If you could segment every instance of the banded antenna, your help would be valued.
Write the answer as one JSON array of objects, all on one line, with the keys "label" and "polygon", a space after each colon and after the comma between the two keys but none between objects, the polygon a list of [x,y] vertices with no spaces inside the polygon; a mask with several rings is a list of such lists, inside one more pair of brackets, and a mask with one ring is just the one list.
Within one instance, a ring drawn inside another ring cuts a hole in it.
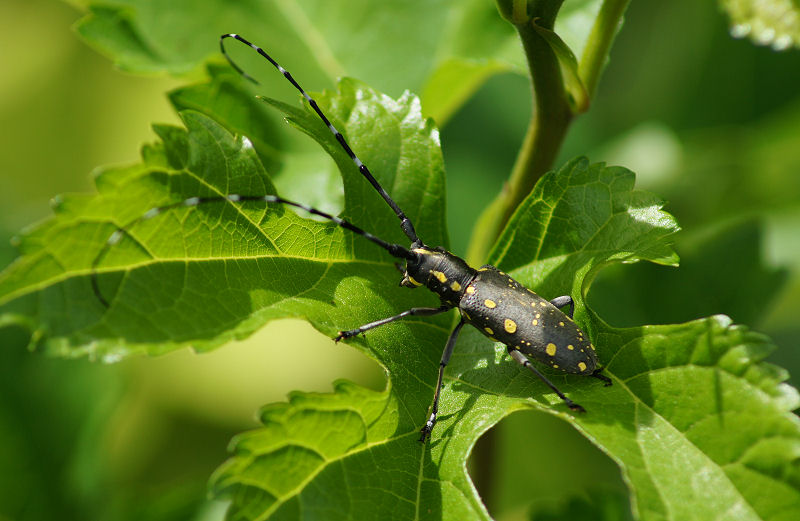
[{"label": "banded antenna", "polygon": [[267,60],[300,92],[312,108],[326,125],[343,149],[355,164],[361,174],[365,177],[391,208],[401,221],[401,228],[412,243],[412,248],[422,246],[422,242],[418,237],[412,223],[402,210],[375,178],[366,166],[353,151],[343,136],[333,125],[318,106],[316,102],[296,81],[289,72],[280,65],[264,50],[237,34],[231,33],[220,36],[220,48],[222,53],[233,68],[246,79],[258,85],[256,80],[237,65],[225,50],[224,43],[225,38],[232,38],[250,47]]},{"label": "banded antenna", "polygon": [[[236,202],[258,201],[288,205],[298,208],[331,221],[337,225],[365,238],[384,249],[396,258],[407,260],[416,260],[416,255],[410,249],[398,244],[390,243],[341,218],[329,214],[304,204],[288,200],[275,195],[249,195],[230,194],[218,196],[191,197],[179,202],[152,208],[126,225],[118,226],[108,239],[92,262],[90,275],[92,288],[98,300],[106,307],[110,307],[109,301],[105,298],[100,290],[98,278],[98,267],[111,248],[125,236],[135,239],[128,230],[137,224],[153,218],[168,210],[184,207],[191,207],[214,202]],[[424,245],[416,234],[413,224],[352,150],[341,133],[332,124],[321,110],[314,99],[309,96],[287,71],[262,49],[237,34],[223,34],[220,39],[220,49],[232,67],[245,78],[258,85],[256,80],[245,72],[230,58],[224,47],[224,39],[233,38],[252,48],[274,65],[301,94],[329,129],[360,172],[383,198],[401,221],[401,229],[412,242],[412,249]]]},{"label": "banded antenna", "polygon": [[91,268],[91,284],[96,297],[107,308],[111,306],[108,301],[102,294],[99,287],[97,268],[112,246],[116,245],[124,236],[133,237],[127,230],[139,223],[153,218],[169,210],[181,207],[193,207],[203,204],[217,202],[229,202],[233,203],[253,201],[282,204],[292,206],[334,222],[337,225],[363,237],[389,252],[394,257],[406,260],[416,260],[416,255],[407,248],[401,245],[387,242],[355,225],[345,220],[304,204],[288,200],[276,195],[247,195],[230,194],[221,196],[192,197],[179,202],[152,208],[125,226],[118,227],[109,237],[98,254],[93,260]]}]

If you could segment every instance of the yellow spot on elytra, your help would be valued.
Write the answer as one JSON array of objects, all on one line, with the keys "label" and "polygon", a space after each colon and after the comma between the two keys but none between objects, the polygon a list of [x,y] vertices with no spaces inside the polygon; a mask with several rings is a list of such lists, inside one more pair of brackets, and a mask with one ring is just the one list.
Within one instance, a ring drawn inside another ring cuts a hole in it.
[{"label": "yellow spot on elytra", "polygon": [[538,325],[538,321],[537,319],[533,319],[532,324],[533,326],[537,326]]},{"label": "yellow spot on elytra", "polygon": [[579,362],[578,364],[578,368],[579,368],[581,372],[585,371],[587,367],[585,363],[583,362]]},{"label": "yellow spot on elytra", "polygon": [[447,278],[444,273],[437,271],[432,271],[431,273],[442,283],[446,282]]},{"label": "yellow spot on elytra", "polygon": [[453,281],[450,286],[452,290],[457,292],[461,290],[461,285],[457,281]]},{"label": "yellow spot on elytra", "polygon": [[564,326],[564,322],[562,321],[560,321],[559,323],[560,324],[558,325],[563,327]]},{"label": "yellow spot on elytra", "polygon": [[536,302],[531,302],[531,306],[534,307],[536,306]]},{"label": "yellow spot on elytra", "polygon": [[537,319],[541,317],[541,314],[540,313],[536,313],[536,317]]},{"label": "yellow spot on elytra", "polygon": [[560,367],[556,364],[552,364],[554,365],[552,367],[557,369]]},{"label": "yellow spot on elytra", "polygon": [[513,320],[509,319],[505,319],[504,323],[504,327],[507,332],[510,333],[515,333],[517,329],[517,325],[516,324]]},{"label": "yellow spot on elytra", "polygon": [[571,344],[569,345],[567,345],[567,349],[570,350],[574,350],[574,346]]},{"label": "yellow spot on elytra", "polygon": [[540,304],[540,306],[545,307],[547,306],[547,303],[545,301],[541,301]]},{"label": "yellow spot on elytra", "polygon": [[592,344],[591,344],[589,346],[594,352],[595,348]]},{"label": "yellow spot on elytra", "polygon": [[555,344],[551,343],[548,343],[546,347],[546,353],[551,356],[554,356],[557,348]]},{"label": "yellow spot on elytra", "polygon": [[493,335],[493,330],[491,328],[487,327],[484,328],[484,329],[489,335]]},{"label": "yellow spot on elytra", "polygon": [[487,299],[484,301],[484,305],[489,308],[491,309],[496,307],[496,303],[493,300]]},{"label": "yellow spot on elytra", "polygon": [[479,268],[478,271],[481,272],[488,271],[488,268]]},{"label": "yellow spot on elytra", "polygon": [[466,293],[470,294],[474,294],[475,290],[476,289],[472,286],[468,286],[466,290]]}]

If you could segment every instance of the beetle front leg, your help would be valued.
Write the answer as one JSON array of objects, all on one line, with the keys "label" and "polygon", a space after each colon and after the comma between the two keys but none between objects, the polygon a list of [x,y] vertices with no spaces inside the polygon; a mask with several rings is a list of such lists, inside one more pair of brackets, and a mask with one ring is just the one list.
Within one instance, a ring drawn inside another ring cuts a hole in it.
[{"label": "beetle front leg", "polygon": [[444,305],[437,308],[422,307],[418,308],[412,308],[397,315],[378,320],[361,326],[355,329],[344,331],[340,331],[334,339],[337,342],[343,339],[347,339],[372,329],[389,323],[408,316],[430,316],[449,311],[453,307]]}]

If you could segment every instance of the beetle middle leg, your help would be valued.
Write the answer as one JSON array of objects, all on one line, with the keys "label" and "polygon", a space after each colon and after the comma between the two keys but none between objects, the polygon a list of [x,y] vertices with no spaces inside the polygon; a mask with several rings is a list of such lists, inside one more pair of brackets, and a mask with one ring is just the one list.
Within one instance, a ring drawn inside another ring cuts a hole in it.
[{"label": "beetle middle leg", "polygon": [[444,305],[437,308],[423,307],[409,309],[397,315],[378,320],[361,326],[355,329],[344,331],[340,331],[334,339],[337,342],[343,339],[347,339],[372,329],[389,323],[408,316],[430,316],[449,311],[453,307]]},{"label": "beetle middle leg", "polygon": [[460,330],[466,322],[463,318],[455,327],[451,333],[444,349],[440,363],[437,384],[431,409],[431,414],[425,425],[421,429],[421,436],[419,441],[423,443],[430,434],[437,420],[438,407],[441,390],[443,383],[443,376],[444,370],[451,356]]}]

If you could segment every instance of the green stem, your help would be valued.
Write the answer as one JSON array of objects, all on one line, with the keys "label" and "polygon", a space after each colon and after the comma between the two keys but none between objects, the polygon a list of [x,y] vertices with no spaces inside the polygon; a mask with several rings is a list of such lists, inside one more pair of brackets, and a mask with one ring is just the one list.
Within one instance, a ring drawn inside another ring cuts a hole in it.
[{"label": "green stem", "polygon": [[[541,28],[552,29],[562,1],[554,0],[496,0],[500,13],[516,27],[521,39],[531,75],[533,98],[533,113],[521,148],[509,179],[501,192],[480,217],[475,227],[467,254],[467,260],[472,265],[482,264],[486,259],[492,246],[517,207],[531,191],[536,183],[552,166],[574,116],[568,102],[567,94],[557,57],[549,44],[533,27],[534,20]],[[608,54],[630,0],[605,0],[594,23],[578,66],[578,75],[584,85],[589,101],[593,98],[600,76],[607,61]],[[497,457],[498,429],[487,432],[477,444],[472,455],[473,472],[476,486],[488,509],[494,512],[498,495],[492,472]]]},{"label": "green stem", "polygon": [[[523,143],[510,177],[504,188],[480,219],[467,254],[468,263],[479,264],[486,259],[489,250],[516,208],[529,193],[540,177],[551,168],[573,116],[570,109],[558,61],[550,45],[533,27],[533,21],[515,26],[521,39],[531,74],[534,109]],[[541,19],[536,21],[543,25]]]},{"label": "green stem", "polygon": [[[571,110],[557,57],[549,44],[534,28],[534,23],[543,28],[552,29],[561,1],[528,1],[528,20],[520,19],[523,0],[514,0],[511,4],[499,0],[500,13],[515,25],[521,40],[531,75],[533,99],[533,113],[518,156],[508,181],[495,199],[482,214],[474,230],[467,253],[467,261],[474,265],[483,263],[487,259],[490,249],[518,206],[528,195],[538,180],[551,169],[575,115]],[[594,94],[610,49],[630,0],[605,0],[602,5],[588,38],[578,68],[578,74],[585,87],[590,101]]]},{"label": "green stem", "polygon": [[624,13],[631,0],[605,0],[598,13],[589,36],[580,61],[578,71],[590,99],[593,97],[602,71],[606,64],[611,46],[621,24]]}]

